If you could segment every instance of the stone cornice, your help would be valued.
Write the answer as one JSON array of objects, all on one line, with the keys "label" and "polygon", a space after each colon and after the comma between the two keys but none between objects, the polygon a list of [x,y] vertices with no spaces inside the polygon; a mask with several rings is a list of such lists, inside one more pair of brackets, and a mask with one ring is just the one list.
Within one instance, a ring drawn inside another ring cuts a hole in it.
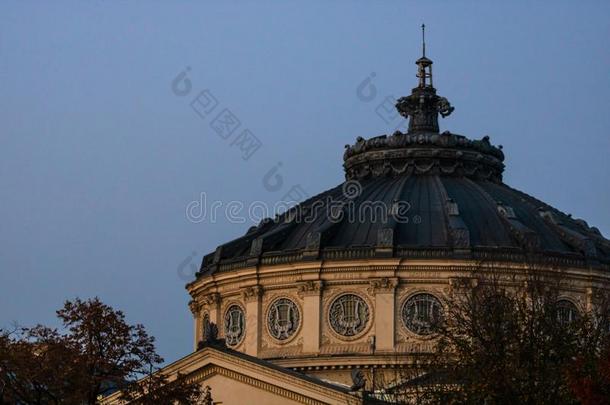
[{"label": "stone cornice", "polygon": [[[216,291],[222,292],[223,286],[236,285],[243,285],[244,280],[257,279],[263,285],[299,284],[305,276],[309,277],[315,274],[324,274],[324,280],[335,282],[342,280],[356,282],[357,280],[365,282],[374,274],[386,273],[414,282],[418,280],[428,280],[446,278],[445,274],[454,273],[453,277],[460,275],[466,276],[475,272],[497,271],[518,273],[535,271],[541,274],[564,274],[584,282],[606,284],[610,278],[610,274],[594,268],[566,267],[560,267],[552,265],[536,265],[520,262],[496,262],[465,260],[427,260],[421,259],[413,260],[403,259],[399,261],[393,259],[366,261],[361,260],[329,262],[323,262],[321,266],[312,267],[309,262],[295,263],[290,266],[271,266],[259,269],[251,268],[246,271],[224,273],[220,275],[216,274],[200,278],[189,286],[189,291],[192,297],[201,297]],[[335,275],[345,275],[336,278]]]},{"label": "stone cornice", "polygon": [[548,252],[543,254],[525,255],[521,250],[472,248],[458,254],[452,250],[444,249],[421,249],[396,246],[395,251],[395,257],[389,259],[375,258],[375,248],[324,249],[319,253],[323,261],[303,261],[296,256],[292,257],[285,261],[263,261],[257,266],[253,266],[246,260],[236,260],[224,265],[219,265],[218,270],[211,274],[200,275],[198,279],[188,284],[187,288],[190,292],[198,288],[202,279],[213,280],[219,282],[228,277],[233,278],[236,274],[243,278],[248,274],[254,274],[258,271],[262,274],[267,272],[284,271],[290,269],[295,272],[306,273],[326,271],[329,262],[333,266],[349,265],[355,261],[361,261],[360,266],[364,263],[381,262],[387,259],[386,263],[398,263],[404,260],[431,261],[445,261],[462,262],[466,261],[483,262],[498,262],[505,266],[528,263],[530,266],[576,268],[587,270],[593,269],[602,273],[610,273],[610,264],[597,263],[593,268],[585,261],[577,255],[570,255]]}]

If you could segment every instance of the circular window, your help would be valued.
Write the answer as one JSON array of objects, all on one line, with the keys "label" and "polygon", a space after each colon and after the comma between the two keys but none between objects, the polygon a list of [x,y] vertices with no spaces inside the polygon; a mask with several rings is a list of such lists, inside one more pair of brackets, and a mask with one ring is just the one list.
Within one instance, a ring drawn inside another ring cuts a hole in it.
[{"label": "circular window", "polygon": [[269,333],[271,336],[279,340],[286,340],[296,333],[300,322],[300,314],[297,305],[289,299],[285,298],[276,299],[269,308],[267,315],[267,325]]},{"label": "circular window", "polygon": [[360,297],[354,294],[345,294],[336,298],[331,304],[329,312],[329,322],[332,329],[340,335],[347,337],[351,337],[356,335],[364,330],[369,320],[369,308],[365,301]]},{"label": "circular window", "polygon": [[245,334],[245,318],[243,309],[239,305],[233,304],[226,311],[224,319],[224,330],[226,343],[231,346],[235,346],[241,342]]},{"label": "circular window", "polygon": [[579,317],[579,312],[576,306],[571,301],[563,299],[557,302],[557,318],[560,324],[566,325],[578,319]]},{"label": "circular window", "polygon": [[438,299],[430,294],[422,293],[413,296],[406,300],[402,307],[401,313],[401,317],[405,327],[412,332],[419,335],[429,335],[433,333],[438,323],[442,318],[442,306]]}]

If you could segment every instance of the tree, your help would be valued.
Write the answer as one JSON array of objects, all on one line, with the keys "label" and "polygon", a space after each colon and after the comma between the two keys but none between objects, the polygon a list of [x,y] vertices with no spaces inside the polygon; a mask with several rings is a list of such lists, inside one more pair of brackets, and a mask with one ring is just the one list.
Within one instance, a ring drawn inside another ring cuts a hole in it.
[{"label": "tree", "polygon": [[608,336],[610,332],[610,301],[607,294],[599,293],[594,297],[596,304],[586,322],[586,327],[581,335],[581,349],[570,366],[567,370],[568,383],[576,398],[584,405],[610,404],[610,340]]},{"label": "tree", "polygon": [[82,377],[75,368],[75,352],[56,331],[43,327],[37,327],[32,329],[16,328],[11,331],[0,331],[0,403],[49,404],[78,403],[74,400],[79,397],[73,391],[72,385]]},{"label": "tree", "polygon": [[[33,328],[22,328],[0,332],[0,399],[7,403],[42,404],[96,404],[100,396],[106,395],[116,390],[122,390],[126,398],[137,399],[141,403],[151,403],[148,399],[157,399],[157,403],[169,403],[173,401],[186,404],[195,403],[200,393],[199,385],[190,383],[181,376],[171,382],[158,370],[163,360],[156,352],[153,337],[149,336],[141,324],[131,325],[126,322],[124,314],[103,303],[97,298],[84,301],[79,299],[67,301],[57,314],[63,325],[63,332],[40,325]],[[143,382],[138,381],[145,376]]]},{"label": "tree", "polygon": [[[486,275],[459,281],[447,304],[446,314],[438,328],[439,337],[434,360],[433,370],[444,373],[453,384],[438,385],[431,396],[435,400],[457,403],[480,403],[503,404],[516,403],[541,404],[545,403],[570,404],[579,402],[575,384],[570,384],[569,373],[574,372],[576,364],[596,364],[601,360],[602,348],[608,346],[607,313],[591,311],[580,314],[575,306],[561,299],[562,281],[555,277],[529,276],[525,278],[510,278],[494,275]],[[573,376],[582,380],[593,376],[592,369],[583,367]],[[609,301],[605,292],[600,301]]]},{"label": "tree", "polygon": [[532,276],[499,274],[492,271],[452,280],[451,291],[445,299],[443,315],[433,327],[436,333],[434,352],[428,355],[411,356],[401,355],[397,358],[396,375],[392,381],[385,380],[375,384],[374,397],[391,403],[500,404],[606,404],[610,403],[610,325],[609,316],[610,300],[608,291],[598,291],[593,308],[580,311],[563,297],[564,286],[562,278],[539,272]]}]

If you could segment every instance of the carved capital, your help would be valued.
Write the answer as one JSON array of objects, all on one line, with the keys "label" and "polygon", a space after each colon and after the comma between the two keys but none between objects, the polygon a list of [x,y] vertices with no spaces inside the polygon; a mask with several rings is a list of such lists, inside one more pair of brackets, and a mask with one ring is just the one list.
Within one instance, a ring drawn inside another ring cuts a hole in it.
[{"label": "carved capital", "polygon": [[190,300],[188,304],[194,318],[196,318],[199,316],[201,308],[201,306],[197,301],[193,300]]},{"label": "carved capital", "polygon": [[311,280],[300,284],[297,287],[297,292],[300,297],[315,295],[320,295],[323,288],[323,280]]},{"label": "carved capital", "polygon": [[243,299],[245,302],[249,302],[257,300],[263,295],[263,289],[260,285],[257,285],[253,286],[247,287],[242,290],[242,295]]},{"label": "carved capital", "polygon": [[588,309],[590,309],[595,306],[598,305],[604,301],[604,292],[605,290],[598,287],[593,286],[586,289],[586,301]]},{"label": "carved capital", "polygon": [[202,301],[204,306],[205,305],[211,307],[216,307],[219,305],[220,301],[220,294],[215,292],[214,293],[210,293],[204,296],[203,297]]},{"label": "carved capital", "polygon": [[370,294],[394,292],[394,291],[398,284],[398,278],[381,278],[379,279],[370,280],[368,290]]},{"label": "carved capital", "polygon": [[465,292],[473,289],[478,286],[478,279],[470,277],[450,277],[449,280],[450,291],[455,292]]}]

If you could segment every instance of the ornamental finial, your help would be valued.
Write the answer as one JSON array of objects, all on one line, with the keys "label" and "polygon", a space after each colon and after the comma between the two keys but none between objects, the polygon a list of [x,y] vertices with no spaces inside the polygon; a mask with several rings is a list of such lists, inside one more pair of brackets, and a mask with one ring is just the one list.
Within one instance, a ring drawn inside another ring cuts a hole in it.
[{"label": "ornamental finial", "polygon": [[397,100],[396,108],[402,116],[409,119],[409,126],[408,133],[424,133],[428,132],[439,133],[438,118],[438,113],[443,117],[449,116],[454,109],[450,104],[447,99],[436,94],[436,90],[433,86],[432,75],[432,66],[433,62],[425,56],[425,24],[422,24],[422,57],[415,62],[418,67],[417,77],[419,78],[418,87],[412,89],[412,94]]}]

